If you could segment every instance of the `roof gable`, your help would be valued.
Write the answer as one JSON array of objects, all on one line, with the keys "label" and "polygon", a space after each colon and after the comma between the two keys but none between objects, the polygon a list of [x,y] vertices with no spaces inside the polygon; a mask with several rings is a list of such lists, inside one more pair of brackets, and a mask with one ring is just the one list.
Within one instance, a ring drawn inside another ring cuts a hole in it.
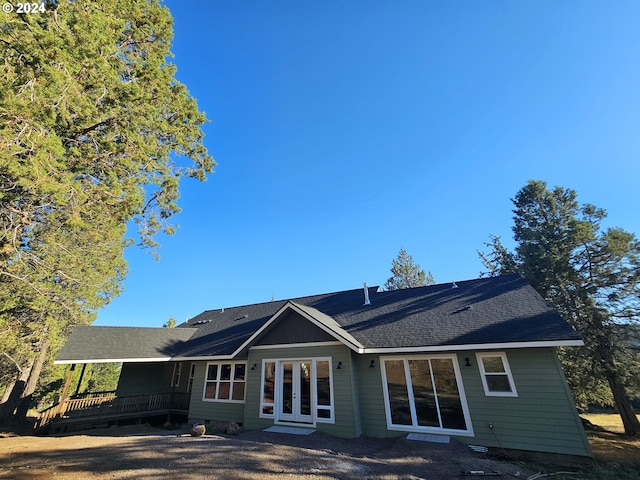
[{"label": "roof gable", "polygon": [[293,312],[297,317],[301,317],[325,334],[325,339],[337,340],[344,344],[350,348],[357,351],[362,349],[363,345],[341,327],[333,318],[314,308],[289,301],[277,312],[236,351],[238,352],[257,343],[255,342],[262,337],[268,332],[274,328],[274,325],[286,320]]}]

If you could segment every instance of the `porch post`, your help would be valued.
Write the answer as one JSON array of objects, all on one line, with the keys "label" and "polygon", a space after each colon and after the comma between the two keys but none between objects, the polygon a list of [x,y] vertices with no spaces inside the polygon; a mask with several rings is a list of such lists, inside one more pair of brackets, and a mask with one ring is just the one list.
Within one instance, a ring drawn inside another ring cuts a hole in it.
[{"label": "porch post", "polygon": [[84,363],[82,368],[79,380],[78,381],[75,393],[74,392],[74,396],[77,396],[79,393],[81,387],[81,383],[83,379],[87,365],[88,364]]},{"label": "porch post", "polygon": [[72,364],[70,369],[67,375],[64,386],[62,391],[57,410],[56,417],[62,414],[64,410],[63,407],[66,402],[69,390],[73,375],[75,370],[76,364]]}]

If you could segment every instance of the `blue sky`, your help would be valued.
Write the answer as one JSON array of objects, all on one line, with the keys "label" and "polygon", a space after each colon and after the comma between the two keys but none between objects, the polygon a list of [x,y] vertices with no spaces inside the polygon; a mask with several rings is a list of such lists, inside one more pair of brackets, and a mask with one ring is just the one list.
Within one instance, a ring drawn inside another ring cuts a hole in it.
[{"label": "blue sky", "polygon": [[123,294],[98,313],[97,325],[160,326],[172,315],[179,323],[205,310],[280,299],[383,284],[401,246],[440,283],[475,278],[483,270],[477,253],[493,233],[511,245],[512,199],[529,178],[575,189],[581,202],[594,204],[609,211],[607,226],[618,226],[640,234],[640,27],[640,2],[634,1],[352,1],[167,1],[175,22],[174,59],[178,75],[212,122],[204,126],[206,146],[219,164],[206,183],[182,181],[178,234],[161,238],[160,261],[156,263],[147,252],[132,247],[126,252],[130,267]]}]

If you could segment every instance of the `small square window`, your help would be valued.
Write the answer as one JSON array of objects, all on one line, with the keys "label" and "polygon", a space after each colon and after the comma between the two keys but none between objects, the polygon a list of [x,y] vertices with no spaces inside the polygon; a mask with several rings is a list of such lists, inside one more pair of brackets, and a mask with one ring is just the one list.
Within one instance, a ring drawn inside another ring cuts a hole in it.
[{"label": "small square window", "polygon": [[490,396],[509,396],[513,397],[517,396],[515,385],[510,369],[507,358],[506,353],[502,352],[494,352],[490,353],[478,353],[476,354],[483,384],[485,395]]}]

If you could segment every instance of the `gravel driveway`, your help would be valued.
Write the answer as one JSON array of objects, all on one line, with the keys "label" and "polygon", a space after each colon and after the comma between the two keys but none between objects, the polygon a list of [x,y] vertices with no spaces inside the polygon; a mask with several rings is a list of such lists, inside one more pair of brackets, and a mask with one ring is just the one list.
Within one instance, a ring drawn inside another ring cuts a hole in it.
[{"label": "gravel driveway", "polygon": [[78,480],[135,479],[139,480],[254,479],[310,478],[317,479],[422,479],[437,480],[484,477],[491,473],[491,478],[526,478],[515,466],[486,458],[455,442],[443,444],[397,439],[379,439],[363,438],[352,440],[339,439],[317,432],[308,436],[291,435],[258,431],[244,432],[236,436],[216,435],[193,437],[146,426],[132,426],[93,430],[76,434],[43,437],[0,435],[0,479],[49,479]]}]

